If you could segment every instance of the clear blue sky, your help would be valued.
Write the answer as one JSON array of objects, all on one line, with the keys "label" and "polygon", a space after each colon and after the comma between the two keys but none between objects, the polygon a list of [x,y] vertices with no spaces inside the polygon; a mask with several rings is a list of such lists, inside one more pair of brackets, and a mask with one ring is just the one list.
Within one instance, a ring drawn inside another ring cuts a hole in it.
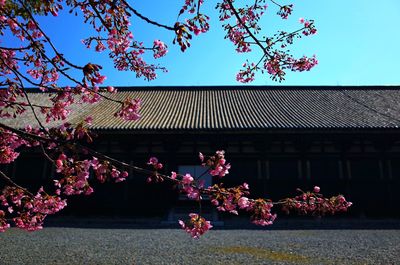
[{"label": "clear blue sky", "polygon": [[[271,5],[265,19],[261,21],[262,27],[268,32],[273,32],[278,29],[296,29],[299,25],[297,20],[301,17],[315,20],[318,31],[317,35],[302,39],[292,46],[293,52],[299,56],[316,54],[320,64],[309,73],[289,73],[282,85],[400,85],[399,63],[400,59],[400,0],[369,1],[361,0],[299,0],[287,1],[283,3],[294,3],[295,7],[294,12],[287,22],[275,15],[276,9]],[[239,85],[235,79],[236,73],[246,58],[257,62],[259,53],[238,55],[229,41],[223,39],[224,33],[214,8],[216,1],[205,0],[203,11],[211,17],[211,30],[206,34],[196,37],[192,42],[192,47],[184,53],[180,52],[179,47],[172,44],[173,34],[168,31],[151,26],[134,19],[132,25],[135,38],[149,44],[155,39],[161,39],[169,45],[169,52],[167,56],[156,61],[168,68],[169,73],[159,73],[157,80],[149,82],[135,77],[134,73],[114,71],[112,63],[106,53],[98,54],[85,48],[79,41],[90,34],[90,26],[81,23],[82,19],[73,17],[64,9],[57,18],[40,18],[59,50],[72,60],[83,65],[88,61],[104,65],[103,73],[108,77],[105,84],[117,86],[196,85]],[[172,26],[183,0],[155,0],[153,1],[131,1],[140,12],[151,18]],[[252,85],[280,85],[261,73]]]}]

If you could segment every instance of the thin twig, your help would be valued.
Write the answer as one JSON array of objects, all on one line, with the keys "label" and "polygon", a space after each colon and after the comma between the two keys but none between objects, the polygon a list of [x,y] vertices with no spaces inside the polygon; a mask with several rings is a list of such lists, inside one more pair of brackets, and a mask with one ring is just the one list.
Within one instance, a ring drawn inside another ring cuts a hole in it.
[{"label": "thin twig", "polygon": [[274,0],[270,0],[271,2],[280,7],[282,7],[282,5],[281,5],[275,1]]},{"label": "thin twig", "polygon": [[0,177],[1,177],[7,182],[11,185],[15,187],[23,190],[24,192],[33,197],[34,195],[29,191],[27,189],[20,186],[13,181],[7,176],[4,172],[0,171]]},{"label": "thin twig", "polygon": [[44,148],[43,144],[40,144],[41,150],[43,154],[46,158],[47,159],[52,163],[55,164],[55,162],[47,153]]},{"label": "thin twig", "polygon": [[0,50],[9,50],[20,51],[29,49],[33,46],[31,45],[33,44],[29,45],[25,47],[16,48],[10,47],[0,47]]},{"label": "thin twig", "polygon": [[243,22],[240,16],[233,5],[234,4],[230,1],[232,0],[227,0],[227,1],[229,5],[231,10],[239,22],[247,32],[250,36],[262,50],[264,53],[265,54],[270,57],[268,51],[254,35],[248,27]]},{"label": "thin twig", "polygon": [[138,17],[150,24],[167,29],[168,30],[175,31],[175,28],[170,26],[164,25],[149,19],[150,18],[148,18],[141,14],[124,0],[121,1],[127,6],[127,8],[131,11]]},{"label": "thin twig", "polygon": [[46,130],[36,113],[36,112],[29,99],[29,97],[23,86],[23,85],[20,79],[19,79],[21,83],[21,88],[27,100],[29,107],[30,107],[33,114],[40,127],[41,127],[43,132],[46,132]]},{"label": "thin twig", "polygon": [[20,3],[24,8],[27,13],[31,19],[35,24],[37,28],[38,28],[45,38],[56,54],[58,56],[66,63],[72,67],[82,70],[83,68],[83,67],[76,65],[72,63],[63,56],[63,54],[59,53],[50,39],[47,35],[40,27],[38,23],[34,18],[32,14],[29,9],[25,6],[23,1],[19,0]]}]

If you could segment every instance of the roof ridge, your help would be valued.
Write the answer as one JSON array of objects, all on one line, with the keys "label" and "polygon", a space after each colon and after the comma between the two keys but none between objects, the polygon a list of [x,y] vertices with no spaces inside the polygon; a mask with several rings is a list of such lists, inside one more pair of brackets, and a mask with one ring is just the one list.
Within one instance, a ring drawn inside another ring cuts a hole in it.
[{"label": "roof ridge", "polygon": [[[295,86],[297,85],[273,85],[269,86],[259,85],[226,85],[220,86],[216,85],[196,86],[132,86],[114,86],[119,92],[130,91],[173,91],[180,91],[178,90],[187,91],[200,90],[204,91],[213,90],[221,90],[219,91],[228,90],[375,90],[400,90],[400,84],[398,85],[368,85],[364,86],[350,85],[339,86],[329,85],[313,85],[309,86],[303,85]],[[27,92],[34,93],[41,92],[38,88],[27,88]],[[102,87],[104,89],[106,88]]]}]

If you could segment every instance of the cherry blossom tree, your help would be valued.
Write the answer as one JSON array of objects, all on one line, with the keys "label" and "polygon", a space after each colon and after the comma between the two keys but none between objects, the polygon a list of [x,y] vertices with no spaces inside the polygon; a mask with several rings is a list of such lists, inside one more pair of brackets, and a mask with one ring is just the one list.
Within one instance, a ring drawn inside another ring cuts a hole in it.
[{"label": "cherry blossom tree", "polygon": [[[120,161],[90,148],[87,143],[91,143],[94,137],[88,128],[92,121],[90,116],[74,127],[67,122],[71,104],[94,104],[101,100],[107,100],[120,106],[115,117],[134,122],[140,118],[141,99],[129,98],[120,101],[109,96],[117,91],[114,87],[100,87],[106,77],[101,74],[102,66],[89,62],[84,65],[78,65],[65,56],[54,44],[42,25],[38,21],[38,16],[56,16],[64,10],[83,17],[83,23],[93,29],[94,34],[83,40],[85,46],[98,52],[107,51],[114,65],[119,71],[133,71],[137,78],[155,79],[158,72],[167,72],[165,67],[153,62],[146,62],[143,57],[150,52],[155,60],[167,55],[168,45],[157,38],[151,43],[146,43],[134,38],[130,25],[131,18],[138,18],[144,22],[170,32],[174,39],[171,45],[177,45],[182,52],[190,48],[192,37],[208,32],[210,18],[202,12],[203,0],[185,0],[174,25],[165,25],[135,9],[134,5],[125,0],[48,0],[42,1],[0,0],[0,118],[18,118],[26,112],[31,112],[36,119],[36,123],[27,125],[24,129],[11,127],[0,121],[0,164],[12,164],[23,149],[38,149],[47,160],[55,165],[54,190],[45,191],[42,187],[37,191],[30,191],[14,182],[9,176],[0,170],[0,178],[6,184],[0,195],[0,231],[5,231],[12,223],[17,227],[30,231],[41,229],[46,216],[58,212],[67,206],[67,196],[78,195],[89,195],[94,192],[92,185],[93,181],[106,182],[121,182],[127,179],[128,169],[147,175],[150,183],[169,181],[182,193],[200,205],[205,194],[211,198],[211,203],[220,211],[237,214],[241,211],[249,213],[253,223],[261,226],[272,224],[277,215],[272,212],[273,206],[280,206],[285,212],[293,211],[303,214],[322,215],[345,211],[351,205],[342,195],[326,198],[321,194],[319,186],[310,192],[299,191],[299,195],[274,202],[265,198],[251,199],[249,187],[246,183],[236,187],[224,187],[221,183],[206,187],[200,177],[196,179],[189,174],[181,175],[176,173],[162,174],[163,165],[154,156],[148,160],[149,169],[140,168]],[[310,71],[318,62],[315,56],[296,58],[285,49],[296,40],[317,33],[313,20],[299,19],[299,29],[291,31],[279,31],[273,36],[263,35],[261,19],[266,14],[275,13],[285,21],[292,13],[293,5],[284,5],[274,0],[256,0],[250,1],[220,0],[215,4],[227,39],[233,43],[237,53],[250,53],[258,49],[262,54],[257,62],[246,61],[236,76],[237,81],[244,83],[253,81],[257,72],[264,74],[276,81],[284,80],[286,71]],[[200,162],[211,175],[218,179],[226,177],[230,169],[230,164],[226,162],[224,151],[218,151],[210,156],[200,155]],[[212,227],[211,223],[203,218],[200,213],[190,213],[187,221],[178,220],[181,227],[193,237],[197,238]],[[50,92],[47,104],[39,105],[32,102],[27,87],[36,88],[44,92]],[[49,127],[48,122],[61,120],[65,122],[60,127]],[[60,76],[69,81],[69,86],[58,85]]]}]

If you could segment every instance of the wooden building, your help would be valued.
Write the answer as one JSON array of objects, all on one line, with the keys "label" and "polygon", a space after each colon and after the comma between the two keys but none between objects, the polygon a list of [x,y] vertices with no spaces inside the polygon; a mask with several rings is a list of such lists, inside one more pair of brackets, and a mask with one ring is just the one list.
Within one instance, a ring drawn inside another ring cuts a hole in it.
[{"label": "wooden building", "polygon": [[[68,121],[75,124],[90,114],[94,120],[92,127],[99,135],[95,142],[95,149],[134,165],[144,166],[150,156],[156,156],[166,165],[165,172],[176,171],[202,174],[197,153],[211,154],[217,150],[225,150],[227,159],[232,165],[231,173],[221,180],[228,186],[248,182],[253,196],[278,199],[295,193],[296,188],[310,189],[315,185],[320,186],[323,194],[330,195],[341,193],[354,204],[349,215],[373,217],[400,217],[400,156],[400,87],[343,87],[171,87],[119,88],[119,92],[110,96],[121,99],[130,96],[143,100],[142,119],[135,122],[126,122],[112,116],[115,106],[106,101],[94,105],[74,106],[75,110]],[[144,176],[131,172],[128,182],[117,184],[95,185],[95,194],[89,198],[72,199],[67,213],[114,215],[167,215],[170,210],[182,203],[182,199],[169,184],[146,184]],[[16,180],[29,186],[37,186],[39,180],[51,179],[51,166],[44,160],[38,161],[37,154],[27,153],[7,170]],[[6,121],[13,126],[22,127],[32,118],[27,115],[25,119]],[[44,93],[29,93],[34,102],[43,100]]]}]

